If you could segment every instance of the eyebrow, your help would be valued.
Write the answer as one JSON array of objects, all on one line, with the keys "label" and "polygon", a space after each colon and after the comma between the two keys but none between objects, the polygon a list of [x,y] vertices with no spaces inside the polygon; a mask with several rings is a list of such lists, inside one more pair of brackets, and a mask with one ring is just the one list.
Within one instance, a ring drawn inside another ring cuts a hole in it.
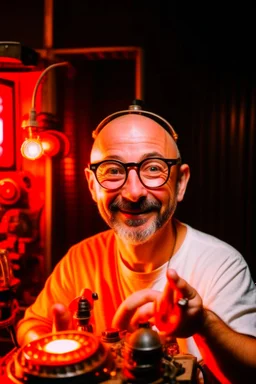
[{"label": "eyebrow", "polygon": [[[152,158],[156,157],[165,158],[162,154],[156,151],[152,152],[151,152],[144,154],[140,160],[141,161],[148,158]],[[117,155],[109,155],[105,157],[104,160],[118,160],[124,162],[122,158],[123,157],[121,157]]]}]

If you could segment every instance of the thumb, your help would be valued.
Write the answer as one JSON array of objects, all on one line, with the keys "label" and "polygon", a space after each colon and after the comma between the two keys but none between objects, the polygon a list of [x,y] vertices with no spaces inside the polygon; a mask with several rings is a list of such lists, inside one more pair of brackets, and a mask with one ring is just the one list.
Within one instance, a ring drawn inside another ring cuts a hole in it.
[{"label": "thumb", "polygon": [[53,332],[62,331],[66,330],[71,329],[72,319],[71,313],[69,311],[63,304],[57,303],[59,304],[54,304],[52,307],[53,323],[52,330]]}]

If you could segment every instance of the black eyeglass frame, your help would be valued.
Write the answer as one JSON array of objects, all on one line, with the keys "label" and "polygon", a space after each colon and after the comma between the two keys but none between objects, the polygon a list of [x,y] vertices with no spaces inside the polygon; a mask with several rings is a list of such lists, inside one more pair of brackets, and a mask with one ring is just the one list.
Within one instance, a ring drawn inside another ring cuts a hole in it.
[{"label": "black eyeglass frame", "polygon": [[[149,189],[157,189],[163,186],[168,180],[170,176],[171,168],[171,167],[176,165],[181,164],[181,159],[180,157],[175,159],[168,159],[159,157],[157,157],[152,158],[147,158],[143,159],[140,163],[132,162],[124,163],[118,160],[111,160],[111,159],[100,161],[102,162],[94,163],[90,163],[88,164],[88,168],[93,172],[95,176],[97,181],[102,188],[113,191],[122,188],[126,182],[128,177],[129,168],[136,169],[137,174],[139,179],[143,186]],[[146,185],[145,184],[142,180],[140,176],[140,169],[143,163],[150,160],[160,160],[164,162],[165,162],[168,167],[168,175],[165,181],[160,185],[156,187],[150,187]],[[99,181],[97,175],[97,170],[100,165],[104,163],[109,163],[107,162],[116,163],[120,165],[125,169],[126,175],[126,176],[123,182],[119,187],[115,188],[108,188],[102,185]]]}]

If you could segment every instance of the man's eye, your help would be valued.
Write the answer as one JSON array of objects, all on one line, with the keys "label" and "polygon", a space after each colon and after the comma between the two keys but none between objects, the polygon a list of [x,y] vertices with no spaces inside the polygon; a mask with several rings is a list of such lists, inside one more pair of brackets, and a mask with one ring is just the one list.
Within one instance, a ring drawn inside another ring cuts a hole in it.
[{"label": "man's eye", "polygon": [[99,173],[103,176],[114,176],[119,175],[124,173],[123,169],[121,167],[115,166],[108,166],[104,165],[106,166],[100,168]]},{"label": "man's eye", "polygon": [[160,170],[160,167],[155,165],[152,165],[148,167],[148,171],[151,172],[156,172]]},{"label": "man's eye", "polygon": [[148,164],[144,167],[143,172],[150,173],[158,173],[163,171],[163,167],[161,165],[157,164]]},{"label": "man's eye", "polygon": [[120,172],[120,170],[116,168],[109,168],[107,171],[107,173],[114,175],[121,173]]}]

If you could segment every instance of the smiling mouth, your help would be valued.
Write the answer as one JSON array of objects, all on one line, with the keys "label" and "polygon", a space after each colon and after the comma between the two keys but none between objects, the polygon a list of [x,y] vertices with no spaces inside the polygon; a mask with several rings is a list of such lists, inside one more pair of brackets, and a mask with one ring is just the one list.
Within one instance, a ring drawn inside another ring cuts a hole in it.
[{"label": "smiling mouth", "polygon": [[118,212],[124,215],[128,215],[132,217],[150,214],[150,213],[155,212],[155,213],[159,212],[161,208],[161,204],[157,201],[150,201],[144,200],[136,202],[129,202],[117,200],[110,204],[110,211],[114,213],[118,213]]},{"label": "smiling mouth", "polygon": [[146,211],[137,210],[127,211],[123,210],[119,210],[120,212],[121,213],[125,215],[138,216],[150,213],[153,211],[151,210],[144,210]]},{"label": "smiling mouth", "polygon": [[120,220],[129,227],[131,228],[134,227],[139,227],[143,225],[147,222],[149,217],[147,216],[145,216],[145,212],[137,211],[138,212],[132,211],[119,211],[119,212],[121,215],[121,217],[119,217]]}]

